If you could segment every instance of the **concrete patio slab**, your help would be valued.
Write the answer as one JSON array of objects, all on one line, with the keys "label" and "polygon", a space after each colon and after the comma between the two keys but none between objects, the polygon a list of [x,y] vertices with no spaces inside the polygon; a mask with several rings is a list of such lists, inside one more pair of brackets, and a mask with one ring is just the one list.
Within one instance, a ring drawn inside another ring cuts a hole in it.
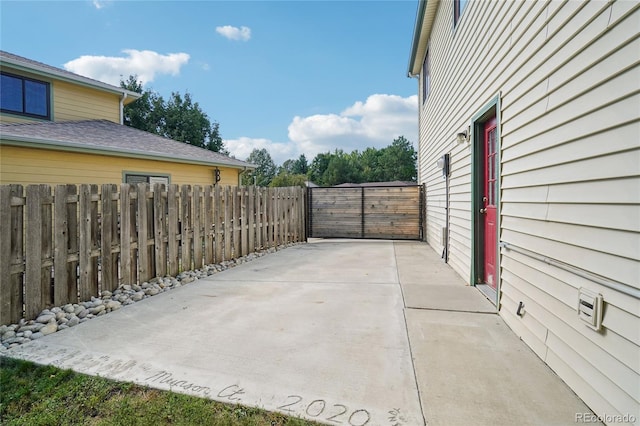
[{"label": "concrete patio slab", "polygon": [[473,312],[482,313],[496,313],[496,307],[475,288],[461,284],[457,286],[445,285],[402,284],[406,307],[409,308],[451,311]]},{"label": "concrete patio slab", "polygon": [[7,355],[88,373],[206,397],[225,402],[240,403],[308,418],[329,424],[388,425],[390,416],[400,425],[424,425],[419,401],[403,312],[403,302],[393,258],[393,243],[365,242],[324,242],[291,247],[174,290],[166,292],[103,316],[10,350]]},{"label": "concrete patio slab", "polygon": [[457,287],[464,284],[461,277],[447,264],[443,260],[431,247],[426,244],[417,244],[411,241],[404,241],[395,243],[395,253],[399,279],[402,284],[439,285],[437,286],[447,285]]},{"label": "concrete patio slab", "polygon": [[430,425],[461,425],[465,424],[482,425],[567,425],[576,423],[576,413],[590,413],[589,409],[568,387],[563,381],[514,335],[498,315],[409,309],[406,314],[413,356],[417,361],[415,366],[426,422]]}]

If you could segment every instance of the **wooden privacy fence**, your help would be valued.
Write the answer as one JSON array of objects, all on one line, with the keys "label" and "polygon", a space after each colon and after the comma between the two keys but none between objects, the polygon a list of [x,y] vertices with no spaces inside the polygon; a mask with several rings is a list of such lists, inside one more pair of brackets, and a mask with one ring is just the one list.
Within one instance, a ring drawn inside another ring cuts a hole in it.
[{"label": "wooden privacy fence", "polygon": [[154,185],[143,184],[57,185],[53,189],[48,185],[0,185],[0,324],[14,323],[23,318],[32,319],[45,308],[88,300],[106,290],[113,291],[121,284],[133,284],[168,275],[174,276],[181,272],[240,257],[259,250],[305,240],[305,193],[303,188],[275,188],[172,185]]},{"label": "wooden privacy fence", "polygon": [[423,228],[423,203],[424,192],[422,186],[414,185],[410,186],[320,187],[308,188],[308,237],[337,238],[405,239],[421,240]]}]

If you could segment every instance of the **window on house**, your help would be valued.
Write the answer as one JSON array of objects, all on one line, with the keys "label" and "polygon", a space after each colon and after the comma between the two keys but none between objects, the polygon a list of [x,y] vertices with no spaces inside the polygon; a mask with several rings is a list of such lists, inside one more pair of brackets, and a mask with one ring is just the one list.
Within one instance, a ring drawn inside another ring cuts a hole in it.
[{"label": "window on house", "polygon": [[124,183],[134,184],[143,183],[148,183],[151,185],[151,189],[153,189],[153,185],[157,183],[164,184],[166,188],[169,184],[169,175],[161,176],[153,175],[141,173],[125,173],[124,178]]},{"label": "window on house", "polygon": [[2,73],[0,85],[0,109],[5,112],[39,118],[50,119],[50,87],[48,83],[10,74]]},{"label": "window on house", "polygon": [[469,0],[454,0],[454,26],[456,26]]},{"label": "window on house", "polygon": [[421,76],[422,80],[422,102],[424,103],[428,97],[430,90],[430,76],[429,53],[428,49],[423,63]]}]

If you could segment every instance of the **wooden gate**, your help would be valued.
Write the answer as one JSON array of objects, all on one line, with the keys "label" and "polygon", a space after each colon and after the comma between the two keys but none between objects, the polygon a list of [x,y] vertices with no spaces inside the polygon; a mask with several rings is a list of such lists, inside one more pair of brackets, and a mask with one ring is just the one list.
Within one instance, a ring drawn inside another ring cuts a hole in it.
[{"label": "wooden gate", "polygon": [[424,192],[421,185],[410,186],[323,187],[308,188],[308,208],[307,233],[308,237],[327,238],[407,239],[412,240],[422,240],[423,217],[422,210]]}]

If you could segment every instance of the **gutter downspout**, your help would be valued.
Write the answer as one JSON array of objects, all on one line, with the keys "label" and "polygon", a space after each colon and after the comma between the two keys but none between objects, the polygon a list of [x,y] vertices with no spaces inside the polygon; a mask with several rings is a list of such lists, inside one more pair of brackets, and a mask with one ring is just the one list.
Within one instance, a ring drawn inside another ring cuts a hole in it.
[{"label": "gutter downspout", "polygon": [[128,96],[126,92],[123,92],[120,101],[120,125],[123,125],[124,123],[124,102],[125,100]]}]

